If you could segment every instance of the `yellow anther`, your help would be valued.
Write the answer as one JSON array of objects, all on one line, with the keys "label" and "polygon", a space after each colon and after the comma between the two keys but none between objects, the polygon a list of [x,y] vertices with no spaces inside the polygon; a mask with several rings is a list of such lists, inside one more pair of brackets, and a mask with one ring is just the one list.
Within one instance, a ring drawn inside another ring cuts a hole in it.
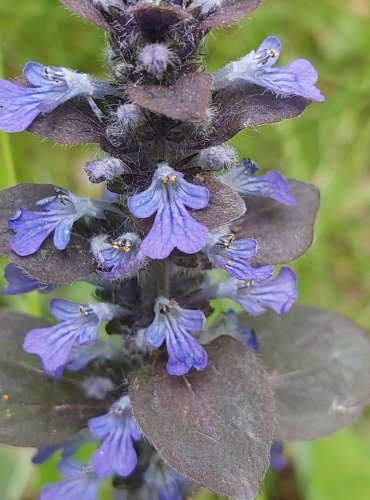
[{"label": "yellow anther", "polygon": [[175,176],[177,175],[173,175],[169,177],[167,176],[160,177],[160,180],[165,184],[169,184],[175,182],[177,177]]},{"label": "yellow anther", "polygon": [[276,58],[278,57],[278,53],[275,49],[271,49],[270,51],[271,57]]},{"label": "yellow anther", "polygon": [[131,243],[128,239],[124,242],[114,241],[113,244],[113,248],[115,249],[122,250],[126,253],[129,253],[131,250]]},{"label": "yellow anther", "polygon": [[232,234],[228,235],[225,242],[222,246],[222,247],[224,250],[228,250],[230,249],[232,244],[235,239],[235,235],[231,233]]}]

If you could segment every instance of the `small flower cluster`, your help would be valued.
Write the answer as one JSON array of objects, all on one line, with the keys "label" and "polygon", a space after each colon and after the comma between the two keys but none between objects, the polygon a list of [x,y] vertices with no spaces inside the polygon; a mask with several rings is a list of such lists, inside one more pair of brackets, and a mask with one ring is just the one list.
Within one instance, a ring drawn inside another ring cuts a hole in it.
[{"label": "small flower cluster", "polygon": [[[297,202],[286,179],[275,169],[256,176],[257,166],[250,158],[238,162],[235,150],[211,138],[217,118],[210,112],[212,101],[224,91],[233,92],[233,87],[262,96],[271,95],[275,101],[299,97],[319,101],[325,99],[316,87],[317,75],[309,61],[299,59],[284,67],[273,67],[281,52],[280,42],[273,36],[266,38],[257,50],[215,72],[206,84],[208,75],[196,71],[191,78],[204,77],[196,90],[206,94],[205,103],[193,102],[189,87],[183,88],[179,82],[188,77],[208,22],[222,9],[233,9],[233,3],[204,0],[195,0],[185,7],[175,2],[161,3],[161,17],[152,3],[115,0],[86,1],[86,17],[109,31],[110,43],[107,61],[111,74],[110,83],[71,70],[28,62],[23,70],[24,78],[16,82],[0,80],[0,129],[10,132],[42,130],[55,111],[63,114],[66,105],[89,118],[105,152],[105,157],[87,163],[85,171],[91,183],[101,183],[118,196],[96,200],[80,197],[63,188],[56,188],[54,194],[20,207],[7,224],[12,233],[11,248],[19,257],[34,257],[51,234],[55,251],[65,252],[82,225],[89,236],[90,250],[85,259],[94,259],[95,272],[84,278],[97,286],[96,295],[102,302],[74,303],[59,299],[50,300],[50,311],[57,321],[55,325],[31,330],[24,339],[25,352],[37,355],[43,369],[53,378],[60,378],[65,370],[80,370],[94,360],[110,361],[113,357],[111,343],[99,340],[99,329],[104,322],[108,332],[123,335],[125,356],[133,366],[150,363],[167,350],[167,371],[172,376],[184,376],[193,368],[202,372],[207,366],[207,347],[198,343],[197,336],[203,330],[210,311],[209,300],[228,297],[251,315],[260,315],[268,308],[279,314],[287,313],[297,297],[296,275],[290,268],[284,267],[276,272],[270,263],[260,262],[258,241],[253,236],[241,237],[232,230],[232,223],[245,214],[244,197],[268,198],[293,209]],[[96,499],[102,480],[110,475],[118,478],[123,488],[126,479],[137,473],[140,477],[134,498],[182,499],[185,479],[166,466],[161,458],[143,440],[132,413],[127,388],[105,377],[89,377],[84,384],[86,396],[103,399],[107,395],[116,399],[104,415],[92,418],[87,422],[88,434],[79,435],[68,442],[41,450],[35,461],[40,462],[60,447],[64,449],[60,469],[66,479],[43,488],[41,499]],[[48,294],[56,289],[53,283],[42,283],[12,263],[6,267],[7,294],[26,293],[35,290]],[[250,328],[238,326],[234,313],[230,310],[227,321],[233,324],[224,331],[235,330],[245,345],[255,351],[258,347],[257,337]],[[74,452],[87,438],[99,443],[88,464],[81,464],[72,458]],[[208,272],[212,267],[224,271],[226,280],[213,282]],[[181,99],[185,100],[184,110],[176,108]]]}]

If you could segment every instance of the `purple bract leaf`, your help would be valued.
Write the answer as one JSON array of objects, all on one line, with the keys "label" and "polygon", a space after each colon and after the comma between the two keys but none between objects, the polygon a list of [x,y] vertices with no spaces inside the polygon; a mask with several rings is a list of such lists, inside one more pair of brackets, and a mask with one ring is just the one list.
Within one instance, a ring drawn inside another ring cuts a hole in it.
[{"label": "purple bract leaf", "polygon": [[105,29],[109,31],[112,30],[110,26],[101,14],[95,7],[92,0],[60,0],[69,10],[81,17],[95,24],[100,27]]},{"label": "purple bract leaf", "polygon": [[106,404],[100,400],[86,398],[81,384],[78,379],[65,377],[55,381],[39,368],[38,362],[35,358],[24,353],[22,347],[24,335],[33,328],[48,326],[48,323],[44,320],[2,309],[0,313],[0,409],[0,442],[15,446],[30,447],[38,447],[62,442],[84,427],[88,419],[106,412]]},{"label": "purple bract leaf", "polygon": [[313,238],[314,223],[320,200],[318,189],[313,185],[297,181],[289,180],[290,191],[297,200],[297,205],[292,207],[286,206],[268,198],[253,196],[243,196],[247,209],[245,215],[235,222],[232,227],[232,231],[236,234],[237,238],[255,238],[258,243],[258,252],[255,261],[272,264],[279,264],[288,262],[302,255],[311,245]]},{"label": "purple bract leaf", "polygon": [[214,102],[219,110],[213,123],[214,132],[206,142],[206,147],[218,145],[230,139],[243,129],[249,127],[277,122],[287,119],[295,117],[302,113],[310,101],[302,97],[281,97],[258,86],[243,86],[233,85],[218,92],[215,97]]},{"label": "purple bract leaf", "polygon": [[369,337],[362,328],[341,314],[303,305],[295,305],[286,315],[279,317],[269,312],[256,319],[242,313],[242,322],[254,329],[260,342],[260,355],[263,362],[270,372],[276,400],[276,425],[274,435],[275,439],[290,440],[306,440],[315,439],[332,433],[349,424],[370,401],[370,342]]},{"label": "purple bract leaf", "polygon": [[191,214],[194,219],[211,229],[228,224],[238,219],[245,214],[246,208],[243,198],[219,180],[215,175],[209,173],[207,174],[201,174],[194,177],[191,182],[208,188],[210,192],[210,199],[207,208],[202,210],[192,211]]},{"label": "purple bract leaf", "polygon": [[184,378],[173,377],[167,374],[163,363],[159,361],[150,368],[137,372],[131,377],[130,392],[132,407],[136,421],[146,437],[157,449],[166,462],[177,471],[201,485],[218,493],[240,500],[252,500],[257,496],[266,467],[268,463],[274,417],[274,406],[271,389],[262,366],[252,353],[233,338],[221,337],[207,345],[209,359],[207,368],[201,373],[192,372]]},{"label": "purple bract leaf", "polygon": [[141,30],[149,34],[162,34],[172,26],[184,20],[193,18],[190,14],[183,9],[175,5],[156,5],[144,2],[140,2],[129,10],[129,14],[133,15]]},{"label": "purple bract leaf", "polygon": [[160,113],[172,119],[187,122],[198,122],[203,119],[207,108],[211,89],[212,79],[210,75],[206,73],[191,73],[183,76],[178,79],[173,86],[142,85],[132,84],[127,86],[127,92],[133,103],[149,110],[153,112]]},{"label": "purple bract leaf", "polygon": [[262,0],[229,0],[222,2],[221,8],[214,13],[208,16],[200,25],[200,29],[203,31],[207,31],[213,28],[226,27],[238,21],[252,12],[262,3]]},{"label": "purple bract leaf", "polygon": [[65,104],[60,106],[51,112],[37,117],[32,124],[28,127],[27,131],[34,135],[63,144],[99,143],[102,137],[103,133],[101,125],[96,116],[95,116],[87,102],[75,99]]},{"label": "purple bract leaf", "polygon": [[26,274],[44,284],[64,285],[85,277],[94,271],[97,265],[90,253],[88,240],[81,235],[73,234],[66,250],[60,251],[55,248],[51,240],[47,240],[36,254],[28,257],[20,257],[10,249],[10,240],[15,234],[8,229],[8,221],[17,211],[20,207],[32,210],[36,209],[36,201],[55,194],[55,187],[47,184],[42,185],[34,184],[21,184],[1,191],[0,200],[0,253],[9,258],[21,268]]}]

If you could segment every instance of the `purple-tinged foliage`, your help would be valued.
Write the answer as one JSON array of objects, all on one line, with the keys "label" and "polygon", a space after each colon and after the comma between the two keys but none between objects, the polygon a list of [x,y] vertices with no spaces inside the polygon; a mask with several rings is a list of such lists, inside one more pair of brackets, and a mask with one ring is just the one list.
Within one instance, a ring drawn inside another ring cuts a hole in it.
[{"label": "purple-tinged foliage", "polygon": [[27,129],[38,115],[50,112],[63,103],[75,97],[87,97],[101,99],[106,95],[117,93],[113,87],[86,74],[80,74],[65,68],[43,66],[34,62],[29,62],[24,66],[23,75],[32,86],[23,86],[4,80],[0,80],[0,129],[10,132],[19,132]]},{"label": "purple-tinged foliage", "polygon": [[11,242],[11,247],[14,252],[21,256],[26,256],[34,254],[40,247],[47,237],[54,231],[53,239],[55,247],[59,250],[64,250],[70,241],[73,224],[78,220],[84,217],[93,217],[101,219],[105,219],[105,211],[110,210],[115,210],[110,203],[103,201],[96,201],[89,198],[84,198],[76,196],[69,191],[57,188],[55,195],[38,201],[37,204],[43,211],[31,211],[27,209],[20,208],[14,216],[10,219],[8,224],[10,229],[16,233]]},{"label": "purple-tinged foliage", "polygon": [[193,367],[199,370],[203,370],[207,364],[207,354],[203,347],[197,343],[192,334],[199,332],[203,327],[205,323],[205,316],[201,311],[181,308],[173,299],[169,300],[163,297],[159,297],[156,301],[154,309],[155,315],[154,321],[145,329],[145,337],[148,343],[156,347],[160,347],[165,341],[169,358],[167,364],[167,370],[169,374],[179,376],[186,374]]},{"label": "purple-tinged foliage", "polygon": [[226,271],[233,278],[240,280],[247,280],[263,281],[269,279],[273,273],[273,267],[269,265],[263,266],[253,266],[248,261],[256,256],[257,252],[257,244],[256,240],[250,238],[237,240],[234,234],[217,233],[219,234],[211,234],[208,244],[205,251],[210,261],[213,265]]},{"label": "purple-tinged foliage", "polygon": [[280,95],[294,95],[317,101],[323,101],[325,98],[315,86],[318,79],[316,71],[310,62],[304,59],[299,59],[294,61],[286,66],[277,68],[273,67],[279,56],[281,51],[281,45],[279,40],[275,36],[270,36],[265,39],[256,51],[252,51],[248,54],[238,61],[230,63],[213,75],[214,87],[217,91],[235,83],[241,81],[250,84],[258,85]]},{"label": "purple-tinged foliage", "polygon": [[141,434],[132,416],[130,405],[130,398],[126,395],[116,402],[112,406],[107,414],[89,420],[88,425],[91,433],[97,438],[103,440],[101,445],[92,457],[92,466],[99,477],[105,477],[114,473],[122,477],[125,477],[131,474],[135,467],[137,462],[137,454],[132,442],[141,439]]},{"label": "purple-tinged foliage", "polygon": [[61,462],[58,468],[61,473],[65,476],[65,479],[59,482],[46,485],[41,492],[40,496],[40,500],[65,500],[69,499],[90,500],[96,500],[98,497],[98,492],[101,484],[101,480],[94,472],[89,464],[82,464],[72,459],[66,459]]},{"label": "purple-tinged foliage", "polygon": [[267,307],[279,314],[284,314],[290,309],[296,299],[298,294],[297,290],[296,275],[291,268],[283,267],[275,278],[260,282],[250,281],[241,281],[233,279],[211,285],[206,285],[204,289],[194,298],[200,300],[207,300],[219,298],[229,298],[235,301],[251,315],[259,315],[264,313]]},{"label": "purple-tinged foliage", "polygon": [[255,172],[258,170],[258,166],[248,158],[243,160],[240,164],[221,177],[222,181],[226,183],[230,187],[241,194],[248,195],[253,195],[271,198],[272,199],[288,206],[294,206],[298,203],[290,191],[288,181],[277,171],[272,170],[263,175],[255,176]]},{"label": "purple-tinged foliage", "polygon": [[128,207],[132,214],[139,218],[147,218],[156,213],[153,225],[149,233],[141,244],[141,249],[146,256],[155,259],[165,259],[175,247],[187,254],[192,254],[202,249],[207,244],[208,232],[207,227],[195,221],[189,213],[187,207],[198,210],[207,207],[209,199],[209,192],[207,188],[190,183],[184,179],[184,175],[165,164],[161,164],[156,170],[149,188],[142,192],[133,196],[128,199]]},{"label": "purple-tinged foliage", "polygon": [[114,240],[105,235],[101,235],[94,238],[91,243],[91,248],[94,255],[97,259],[102,270],[96,271],[102,278],[113,281],[134,275],[140,269],[145,265],[147,259],[140,247],[141,239],[134,233],[125,233]]},{"label": "purple-tinged foliage", "polygon": [[2,291],[3,294],[8,295],[15,295],[19,294],[28,293],[36,290],[42,293],[49,293],[56,289],[56,286],[50,285],[45,285],[33,278],[24,273],[17,265],[13,263],[9,263],[5,268],[4,272],[4,276],[8,283],[8,287]]},{"label": "purple-tinged foliage", "polygon": [[87,345],[96,342],[99,326],[104,321],[108,321],[117,316],[121,316],[127,312],[118,305],[106,304],[90,304],[92,303],[79,304],[59,299],[53,299],[49,305],[49,311],[61,322],[53,326],[45,328],[38,328],[31,331],[27,334],[23,346],[26,352],[37,354],[41,361],[43,367],[49,374],[58,376],[61,370],[68,362],[71,349],[74,344]]}]

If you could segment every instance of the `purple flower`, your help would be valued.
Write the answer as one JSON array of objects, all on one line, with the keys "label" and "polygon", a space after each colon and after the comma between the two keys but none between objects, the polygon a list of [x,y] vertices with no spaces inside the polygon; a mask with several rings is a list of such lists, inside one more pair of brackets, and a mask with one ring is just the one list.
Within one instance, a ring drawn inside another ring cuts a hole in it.
[{"label": "purple flower", "polygon": [[168,374],[180,376],[186,374],[192,366],[198,370],[203,370],[207,364],[207,355],[203,347],[199,345],[191,334],[201,330],[205,323],[205,316],[201,311],[181,308],[173,299],[169,300],[163,297],[159,297],[156,302],[154,308],[155,316],[154,321],[145,329],[145,339],[152,345],[159,348],[165,340],[169,357],[167,365]]},{"label": "purple flower", "polygon": [[258,166],[248,158],[242,161],[239,165],[221,177],[221,180],[233,189],[242,194],[249,195],[253,195],[271,198],[281,203],[289,206],[293,206],[297,205],[297,201],[290,192],[288,183],[284,177],[277,171],[272,170],[263,175],[257,176],[253,174],[258,170]]},{"label": "purple flower", "polygon": [[190,254],[196,253],[206,245],[208,236],[208,231],[207,227],[199,223],[192,218],[185,207],[196,209],[202,209],[208,205],[209,197],[209,192],[207,188],[195,185],[184,180],[183,174],[175,171],[166,164],[161,164],[156,170],[150,187],[146,190],[129,198],[128,203],[129,210],[138,218],[148,218],[156,212],[154,223],[149,233],[143,241],[141,247],[145,255],[154,259],[165,259],[175,247],[185,253]]},{"label": "purple flower", "polygon": [[4,276],[8,283],[8,287],[2,291],[6,295],[14,295],[26,293],[31,292],[36,290],[42,293],[49,293],[56,289],[57,287],[53,285],[44,285],[35,279],[30,277],[23,272],[20,268],[13,263],[9,263],[5,268],[4,272]]},{"label": "purple flower", "polygon": [[240,81],[261,86],[279,95],[295,95],[300,96],[317,101],[324,101],[324,97],[315,85],[318,79],[316,71],[311,63],[304,59],[298,59],[283,67],[274,68],[273,66],[279,57],[281,50],[281,45],[279,40],[275,36],[270,36],[265,39],[256,51],[252,51],[248,54],[238,61],[230,63],[213,75],[215,90],[219,90],[235,82]]},{"label": "purple flower", "polygon": [[254,351],[259,351],[259,343],[254,330],[243,324],[239,324],[239,314],[233,310],[229,310],[219,315],[215,321],[202,333],[201,338],[202,344],[207,344],[222,335],[229,335],[242,342],[245,346]]},{"label": "purple flower", "polygon": [[27,129],[38,115],[50,112],[63,103],[75,97],[83,97],[102,99],[105,95],[117,93],[113,87],[86,74],[80,74],[65,68],[44,66],[34,62],[28,62],[23,69],[23,74],[31,86],[23,86],[4,80],[0,80],[0,129],[9,132],[19,132]]},{"label": "purple flower", "polygon": [[147,259],[141,250],[140,246],[141,240],[135,233],[125,233],[114,240],[109,240],[106,235],[101,235],[94,238],[91,244],[92,252],[98,260],[104,271],[96,271],[100,276],[109,280],[118,280],[132,275],[145,265]]},{"label": "purple flower", "polygon": [[66,248],[70,240],[72,227],[75,221],[84,217],[95,217],[101,219],[105,218],[104,210],[118,211],[109,202],[92,200],[93,199],[79,197],[66,190],[56,189],[56,195],[38,201],[36,205],[42,208],[42,211],[31,211],[26,209],[20,208],[12,219],[10,219],[8,225],[16,234],[11,241],[11,247],[14,252],[21,256],[27,256],[36,253],[46,238],[54,231],[53,241],[56,248],[62,250]]},{"label": "purple flower", "polygon": [[112,344],[108,342],[97,339],[96,343],[87,345],[73,344],[68,357],[68,361],[66,365],[66,369],[73,371],[78,371],[82,369],[86,366],[92,361],[99,358],[106,359],[112,359],[114,356],[115,350]]},{"label": "purple flower", "polygon": [[183,495],[178,485],[187,481],[185,478],[169,467],[165,463],[158,454],[154,454],[151,459],[150,465],[143,475],[145,482],[150,488],[150,492],[156,492],[158,500],[183,500]]},{"label": "purple flower", "polygon": [[83,429],[64,442],[58,444],[46,446],[38,449],[34,456],[32,458],[32,462],[35,464],[39,464],[43,463],[47,460],[57,451],[61,449],[63,450],[61,456],[62,460],[69,458],[80,448],[82,444],[89,442],[92,440],[91,436],[87,429]]},{"label": "purple flower", "polygon": [[90,431],[95,437],[103,440],[101,445],[92,457],[92,465],[99,477],[105,477],[115,473],[123,477],[130,475],[136,466],[137,460],[137,455],[133,445],[133,440],[140,440],[141,434],[133,418],[130,407],[130,397],[126,395],[113,405],[108,414],[88,420],[88,426]]},{"label": "purple flower", "polygon": [[227,271],[230,276],[236,279],[243,280],[250,280],[263,281],[269,279],[273,273],[273,267],[269,265],[258,267],[254,267],[246,261],[256,256],[257,250],[257,241],[251,238],[236,240],[234,234],[224,235],[215,234],[211,236],[210,241],[205,250],[210,261],[213,265]]},{"label": "purple flower", "polygon": [[229,298],[235,301],[249,313],[252,315],[259,315],[265,312],[267,306],[279,314],[284,314],[290,309],[297,297],[296,274],[290,268],[282,267],[277,277],[264,282],[241,282],[237,280],[230,280],[214,284],[200,292],[195,298],[208,300],[218,298]]},{"label": "purple flower", "polygon": [[58,299],[53,299],[49,305],[49,311],[61,322],[53,326],[44,328],[38,328],[30,331],[26,336],[23,346],[26,352],[36,354],[40,357],[44,370],[53,375],[58,377],[60,369],[66,365],[69,359],[70,352],[75,342],[81,345],[86,345],[96,342],[99,327],[102,322],[111,320],[113,317],[122,315],[125,311],[120,307],[115,305],[102,303],[98,304],[89,304],[91,303],[80,304]]},{"label": "purple flower", "polygon": [[125,166],[118,158],[110,157],[100,159],[91,161],[86,164],[84,169],[91,183],[95,183],[110,182],[119,177],[126,171]]},{"label": "purple flower", "polygon": [[270,468],[275,469],[273,470],[279,471],[283,470],[287,467],[288,463],[288,462],[284,455],[284,443],[281,441],[273,441],[270,451],[270,462],[269,464]]},{"label": "purple flower", "polygon": [[40,496],[40,500],[67,500],[71,499],[86,500],[97,500],[98,496],[98,491],[102,480],[94,473],[90,465],[81,463],[71,459],[66,459],[61,462],[58,468],[61,473],[65,476],[65,480],[55,483],[46,485],[41,492]]}]

